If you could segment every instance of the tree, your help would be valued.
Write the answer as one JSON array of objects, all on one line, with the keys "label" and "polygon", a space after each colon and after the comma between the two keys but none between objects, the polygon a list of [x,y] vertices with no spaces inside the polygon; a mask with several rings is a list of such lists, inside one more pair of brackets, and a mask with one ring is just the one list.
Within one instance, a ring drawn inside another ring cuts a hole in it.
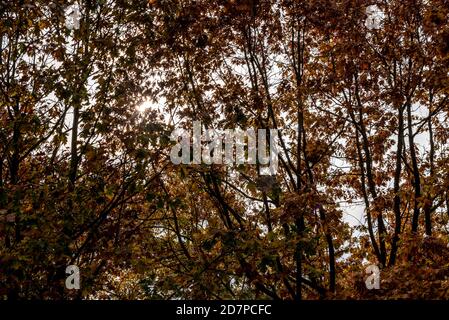
[{"label": "tree", "polygon": [[[64,12],[74,1],[22,1],[0,4],[2,42],[0,56],[0,296],[10,299],[71,299],[75,298],[152,299],[220,299],[447,298],[449,197],[448,126],[448,8],[443,0],[376,1],[382,15],[380,25],[367,24],[371,1],[207,0],[186,1],[172,0],[87,0],[79,2],[79,25],[69,29]],[[173,164],[169,155],[176,141],[169,140],[173,129],[193,130],[194,121],[200,121],[203,129],[276,129],[280,153],[277,174],[266,175],[265,164]],[[380,291],[366,291],[362,281],[367,261],[379,265],[383,278]],[[64,288],[66,266],[79,266],[82,290],[70,291]],[[349,220],[359,211],[364,211],[357,224]]]}]

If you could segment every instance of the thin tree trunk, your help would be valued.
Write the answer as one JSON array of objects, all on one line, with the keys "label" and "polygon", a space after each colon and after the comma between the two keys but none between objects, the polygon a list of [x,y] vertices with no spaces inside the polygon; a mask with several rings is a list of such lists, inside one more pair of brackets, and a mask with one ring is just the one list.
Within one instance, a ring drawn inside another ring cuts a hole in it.
[{"label": "thin tree trunk", "polygon": [[379,262],[381,262],[381,256],[380,252],[375,236],[372,222],[372,218],[367,190],[366,188],[364,163],[359,138],[359,133],[356,127],[356,143],[360,169],[361,175],[361,181],[362,193],[365,204],[366,210],[367,219],[369,236],[373,247],[374,252]]},{"label": "thin tree trunk", "polygon": [[[366,170],[366,175],[368,183],[368,190],[371,195],[374,202],[376,202],[378,195],[376,189],[376,185],[374,181],[373,171],[372,166],[372,158],[366,129],[363,118],[363,114],[362,110],[363,106],[360,98],[359,91],[359,86],[358,77],[356,73],[355,78],[355,95],[357,103],[358,109],[359,121],[359,125],[360,133],[362,137],[362,148],[364,152],[365,156]],[[377,222],[379,243],[381,264],[385,267],[386,261],[386,247],[385,240],[387,233],[386,228],[384,223],[382,211],[378,211],[377,214]]]},{"label": "thin tree trunk", "polygon": [[327,244],[328,245],[329,263],[329,289],[331,292],[335,292],[336,282],[335,259],[335,250],[331,233],[329,232],[328,225],[326,219],[326,214],[322,206],[320,205],[319,209],[320,219],[323,225],[325,235]]},{"label": "thin tree trunk", "polygon": [[403,147],[404,137],[404,127],[403,110],[402,106],[399,106],[398,111],[399,111],[398,118],[398,130],[397,143],[396,160],[396,164],[394,180],[394,200],[393,209],[395,217],[395,223],[394,234],[392,240],[390,256],[389,261],[389,266],[394,265],[396,258],[398,247],[399,236],[401,231],[401,198],[399,194],[400,190],[400,181],[402,170],[402,161],[401,156]]},{"label": "thin tree trunk", "polygon": [[[430,177],[433,178],[434,176],[434,166],[435,150],[435,146],[433,133],[432,118],[432,111],[430,108],[429,113],[428,124],[429,136],[430,152],[429,156],[430,168]],[[425,217],[425,225],[426,235],[431,236],[432,234],[431,211],[433,204],[433,199],[429,196],[424,207]],[[432,95],[430,99],[432,102]]]},{"label": "thin tree trunk", "polygon": [[413,128],[411,108],[411,102],[407,101],[406,107],[407,111],[407,117],[408,135],[410,155],[411,160],[412,164],[413,175],[414,197],[414,207],[412,219],[412,232],[415,233],[418,231],[419,217],[420,211],[418,206],[419,202],[418,198],[419,199],[421,195],[421,190],[420,177],[417,159],[415,147],[414,142],[413,132]]}]

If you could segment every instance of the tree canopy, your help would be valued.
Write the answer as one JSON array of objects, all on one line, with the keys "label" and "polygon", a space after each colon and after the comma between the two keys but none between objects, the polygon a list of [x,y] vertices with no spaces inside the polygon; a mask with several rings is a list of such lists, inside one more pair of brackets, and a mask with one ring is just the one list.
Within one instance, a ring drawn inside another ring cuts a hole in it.
[{"label": "tree canopy", "polygon": [[[0,299],[178,299],[375,299],[406,298],[449,299],[449,3],[443,0],[86,0],[17,0],[0,2]],[[173,164],[169,155],[176,141],[170,140],[173,129],[193,130],[193,122],[200,121],[204,129],[279,129],[279,167],[275,175],[265,175],[260,164]],[[365,268],[372,263],[380,268],[381,285],[378,291],[365,288]],[[80,267],[81,290],[67,290],[64,284],[68,264]],[[79,25],[68,27],[66,9],[75,4],[79,10]],[[381,13],[378,25],[370,26],[368,7],[375,4]]]}]

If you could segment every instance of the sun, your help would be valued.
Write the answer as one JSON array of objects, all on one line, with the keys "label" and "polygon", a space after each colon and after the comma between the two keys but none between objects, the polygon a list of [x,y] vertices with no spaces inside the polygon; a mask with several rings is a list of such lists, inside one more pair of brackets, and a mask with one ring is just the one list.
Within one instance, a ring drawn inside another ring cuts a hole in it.
[{"label": "sun", "polygon": [[155,104],[148,100],[145,101],[139,105],[137,105],[137,110],[141,113],[145,112],[147,109],[154,108],[155,106]]}]

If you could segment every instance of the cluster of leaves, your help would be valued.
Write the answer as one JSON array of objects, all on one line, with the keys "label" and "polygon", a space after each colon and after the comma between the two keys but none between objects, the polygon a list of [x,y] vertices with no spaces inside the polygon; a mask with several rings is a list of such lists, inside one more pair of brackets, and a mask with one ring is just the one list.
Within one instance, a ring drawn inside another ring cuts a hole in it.
[{"label": "cluster of leaves", "polygon": [[[374,1],[358,0],[215,0],[80,0],[81,19],[79,30],[66,28],[64,12],[73,0],[0,2],[0,297],[54,299],[82,298],[153,299],[187,298],[191,299],[448,298],[449,188],[449,7],[444,0],[377,1],[384,14],[381,28],[372,30],[365,27],[366,9]],[[175,128],[192,129],[193,121],[201,121],[204,128],[279,129],[280,156],[277,176],[263,176],[263,165],[175,165],[170,162],[170,132]],[[364,285],[366,263],[378,263],[382,272],[381,291],[368,291]],[[81,291],[65,290],[65,267],[73,264],[81,268]],[[356,226],[348,217],[364,212]]]}]

